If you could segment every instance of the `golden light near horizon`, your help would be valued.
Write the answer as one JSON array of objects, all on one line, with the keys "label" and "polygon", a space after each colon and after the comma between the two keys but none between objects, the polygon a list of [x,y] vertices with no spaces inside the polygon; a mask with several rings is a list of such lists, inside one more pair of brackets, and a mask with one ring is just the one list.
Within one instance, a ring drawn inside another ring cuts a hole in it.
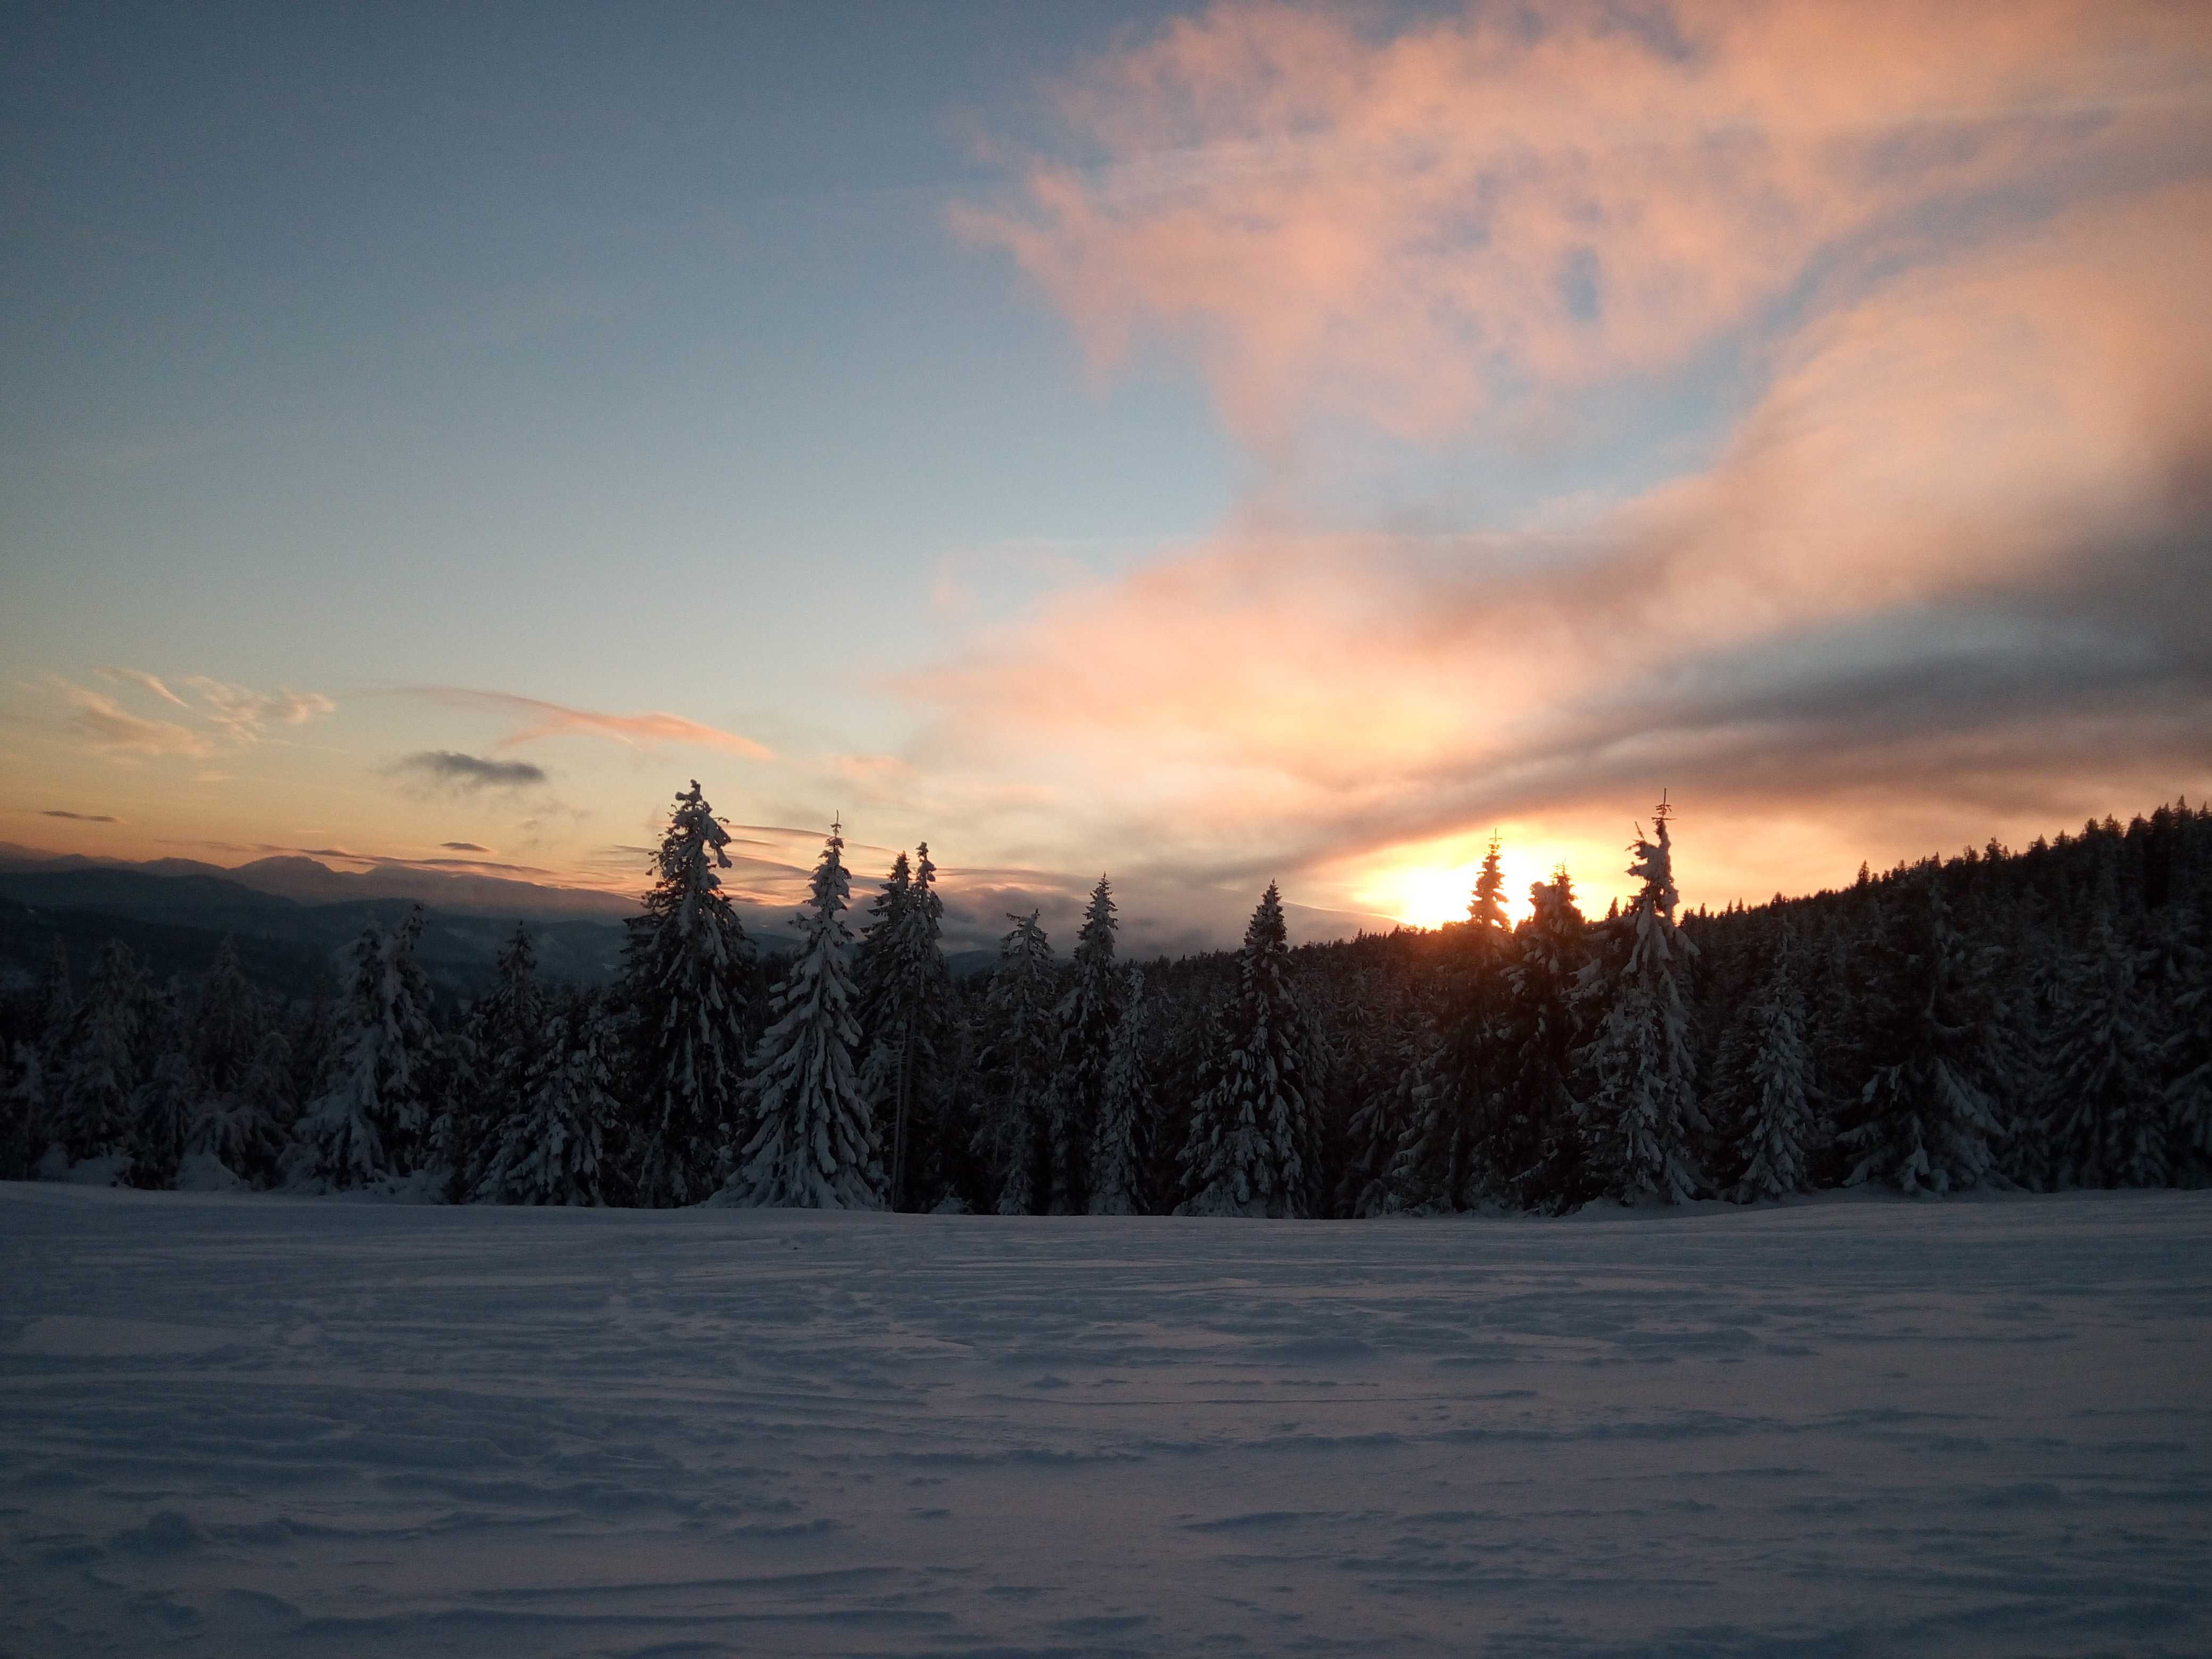
[{"label": "golden light near horizon", "polygon": [[[1470,899],[1483,862],[1480,854],[1458,863],[1415,862],[1377,872],[1360,894],[1362,903],[1409,926],[1432,928],[1468,919]],[[1558,859],[1502,843],[1499,851],[1504,905],[1509,920],[1516,924],[1531,913],[1528,888],[1548,877]]]}]

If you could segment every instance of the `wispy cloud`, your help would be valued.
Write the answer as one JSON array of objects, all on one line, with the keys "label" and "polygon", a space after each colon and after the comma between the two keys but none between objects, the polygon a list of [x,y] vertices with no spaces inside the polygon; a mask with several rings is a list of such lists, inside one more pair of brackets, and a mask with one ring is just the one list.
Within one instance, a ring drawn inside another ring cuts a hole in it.
[{"label": "wispy cloud", "polygon": [[91,823],[110,824],[119,823],[121,820],[112,816],[101,814],[89,814],[62,809],[42,809],[38,815],[51,818]]},{"label": "wispy cloud", "polygon": [[475,842],[462,841],[451,841],[440,844],[444,850],[472,854],[489,854],[495,850]]},{"label": "wispy cloud", "polygon": [[170,704],[179,708],[187,708],[185,702],[157,677],[145,671],[125,667],[102,666],[95,672],[112,680],[136,684]]},{"label": "wispy cloud", "polygon": [[635,748],[665,743],[703,747],[753,760],[774,759],[773,750],[750,738],[665,712],[618,714],[587,710],[509,693],[444,685],[407,687],[406,692],[450,706],[493,710],[521,723],[496,745],[504,749],[551,736],[582,733],[606,737]]},{"label": "wispy cloud", "polygon": [[527,762],[489,759],[453,750],[426,750],[407,755],[387,769],[390,773],[432,786],[473,794],[488,789],[511,790],[542,787],[549,781],[544,769]]},{"label": "wispy cloud", "polygon": [[209,719],[241,744],[258,742],[270,725],[299,726],[336,713],[336,705],[331,698],[317,693],[296,693],[287,689],[264,693],[201,676],[187,676],[180,682],[198,694],[207,707]]},{"label": "wispy cloud", "polygon": [[[106,665],[94,672],[114,684],[137,688],[167,707],[181,710],[240,747],[259,743],[270,726],[299,726],[336,713],[335,702],[319,693],[301,693],[284,689],[265,693],[202,676],[185,676],[177,683],[195,693],[197,703],[182,696],[161,678],[141,669]],[[52,678],[73,708],[72,724],[106,752],[121,755],[177,754],[204,757],[214,751],[210,732],[165,718],[150,718],[125,708],[112,696]]]},{"label": "wispy cloud", "polygon": [[204,757],[213,752],[213,744],[206,734],[173,721],[143,717],[125,708],[105,694],[58,679],[54,683],[71,708],[70,726],[101,752],[118,757],[155,757],[171,755]]}]

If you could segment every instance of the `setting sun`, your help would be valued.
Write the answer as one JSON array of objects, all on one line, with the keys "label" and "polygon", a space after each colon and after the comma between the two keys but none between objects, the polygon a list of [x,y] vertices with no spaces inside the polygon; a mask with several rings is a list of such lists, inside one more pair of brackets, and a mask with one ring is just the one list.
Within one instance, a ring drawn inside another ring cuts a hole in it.
[{"label": "setting sun", "polygon": [[[1480,853],[1461,863],[1425,862],[1398,866],[1378,873],[1368,884],[1361,897],[1370,907],[1410,926],[1431,928],[1467,920],[1470,898],[1481,866]],[[1546,877],[1557,860],[1547,861],[1536,852],[1517,851],[1509,844],[1500,846],[1500,865],[1504,880],[1503,901],[1509,918],[1516,924],[1529,914],[1528,888]]]}]

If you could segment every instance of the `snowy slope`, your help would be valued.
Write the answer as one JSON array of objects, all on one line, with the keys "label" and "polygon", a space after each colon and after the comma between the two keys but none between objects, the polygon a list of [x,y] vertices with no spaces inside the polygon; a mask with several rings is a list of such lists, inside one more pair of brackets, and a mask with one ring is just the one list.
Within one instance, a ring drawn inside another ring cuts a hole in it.
[{"label": "snowy slope", "polygon": [[2148,1192],[1921,1206],[1893,1201],[1569,1220],[1345,1224],[458,1209],[0,1185],[0,1653],[32,1655],[1243,1652],[2203,1654],[2212,1640],[2212,1194]]}]

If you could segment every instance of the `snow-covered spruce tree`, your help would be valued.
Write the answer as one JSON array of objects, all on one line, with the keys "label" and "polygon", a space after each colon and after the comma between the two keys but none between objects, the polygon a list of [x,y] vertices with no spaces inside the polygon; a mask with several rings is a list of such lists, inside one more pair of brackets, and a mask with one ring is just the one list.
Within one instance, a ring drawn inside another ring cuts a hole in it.
[{"label": "snow-covered spruce tree", "polygon": [[198,1094],[189,1053],[185,1009],[172,987],[168,994],[158,994],[150,1001],[142,1037],[143,1077],[133,1100],[134,1123],[126,1179],[131,1185],[149,1190],[173,1188],[187,1148]]},{"label": "snow-covered spruce tree", "polygon": [[18,1037],[0,1059],[0,1180],[21,1180],[29,1177],[37,1160],[39,1129],[46,1115],[46,1068],[43,1056],[34,1042]]},{"label": "snow-covered spruce tree", "polygon": [[886,988],[895,976],[890,967],[896,952],[899,926],[912,902],[912,868],[907,852],[899,851],[879,892],[869,903],[870,921],[862,927],[853,957],[853,978],[859,1019],[866,1039],[875,1024],[874,1012],[884,999]]},{"label": "snow-covered spruce tree", "polygon": [[2198,1188],[2212,1182],[2212,884],[2209,884],[2186,910],[2178,904],[2162,930],[2167,972],[2163,975],[2169,1017],[2160,1050],[2160,1071],[2176,1185]]},{"label": "snow-covered spruce tree", "polygon": [[1637,834],[1629,872],[1644,884],[1621,919],[1621,953],[1602,994],[1597,1033],[1583,1056],[1595,1085],[1589,1109],[1595,1170],[1609,1195],[1621,1204],[1684,1202],[1702,1195],[1707,1188],[1698,1147],[1710,1128],[1699,1104],[1690,1018],[1693,945],[1674,921],[1679,896],[1672,876],[1670,830],[1662,809],[1652,840]]},{"label": "snow-covered spruce tree", "polygon": [[632,1018],[634,1096],[637,1156],[633,1184],[637,1202],[648,1206],[679,1206],[706,1198],[742,1102],[745,1064],[753,1033],[749,991],[754,975],[753,951],[714,871],[729,867],[728,836],[694,780],[689,791],[678,793],[653,862],[657,878],[639,914],[627,921],[623,992]]},{"label": "snow-covered spruce tree", "polygon": [[926,1195],[942,1188],[945,1178],[938,1131],[951,1032],[951,984],[940,941],[944,902],[934,890],[935,867],[923,842],[911,867],[902,852],[876,902],[854,964],[864,1052],[860,1081],[879,1139],[885,1144],[890,1205],[898,1211],[921,1207]]},{"label": "snow-covered spruce tree", "polygon": [[599,1206],[606,1203],[609,1148],[620,1119],[614,1060],[618,1037],[598,998],[586,989],[571,989],[539,1023],[538,1045],[523,1077],[523,1104],[501,1124],[473,1194],[479,1200],[518,1205]]},{"label": "snow-covered spruce tree", "polygon": [[1311,1215],[1321,1182],[1313,1035],[1291,988],[1286,928],[1278,888],[1271,883],[1253,915],[1237,960],[1238,986],[1219,1028],[1218,1051],[1210,1057],[1208,1089],[1194,1105],[1193,1133],[1184,1152],[1184,1185],[1191,1195],[1176,1208],[1176,1214],[1297,1218]]},{"label": "snow-covered spruce tree", "polygon": [[471,1086],[456,1101],[445,1154],[451,1171],[449,1195],[457,1203],[497,1187],[485,1179],[493,1159],[505,1152],[510,1127],[530,1107],[534,1071],[549,1043],[544,998],[536,979],[536,949],[526,926],[520,922],[496,956],[492,985],[471,1011],[467,1032],[476,1059]]},{"label": "snow-covered spruce tree", "polygon": [[1001,939],[1000,962],[986,995],[985,1018],[988,1031],[977,1064],[984,1095],[973,1149],[988,1174],[997,1214],[1034,1214],[1048,1190],[1047,1114],[1057,1045],[1055,967],[1048,940],[1034,910],[1025,915],[1008,913],[1014,926]]},{"label": "snow-covered spruce tree", "polygon": [[1516,955],[1505,972],[1506,1000],[1500,1086],[1495,1114],[1485,1128],[1486,1160],[1497,1175],[1498,1194],[1528,1210],[1558,1211],[1581,1203],[1591,1194],[1579,1105],[1574,1094],[1577,988],[1589,957],[1588,927],[1575,901],[1571,877],[1563,865],[1550,882],[1530,884],[1532,914],[1515,932]]},{"label": "snow-covered spruce tree", "polygon": [[2171,1169],[2166,1105],[2160,1076],[2160,1045],[2148,1024],[2138,981],[2136,957],[2116,927],[2108,894],[2101,893],[2085,946],[2072,961],[2067,993],[2051,1049],[2055,1108],[2051,1129],[2055,1184],[2062,1188],[2151,1187],[2166,1185]]},{"label": "snow-covered spruce tree", "polygon": [[1115,988],[1118,1010],[1099,1082],[1097,1109],[1088,1159],[1088,1212],[1096,1215],[1137,1215],[1152,1212],[1150,1169],[1157,1096],[1146,1049],[1151,1015],[1143,970],[1133,964],[1120,971]]},{"label": "snow-covered spruce tree", "polygon": [[813,877],[808,908],[794,922],[805,934],[800,956],[772,996],[771,1022],[759,1041],[751,1069],[750,1134],[725,1190],[729,1202],[756,1206],[846,1209],[881,1208],[884,1182],[867,1108],[859,1086],[854,1060],[860,1034],[854,1013],[854,994],[847,957],[852,938],[842,915],[849,906],[849,879],[842,862],[842,838],[834,824]]},{"label": "snow-covered spruce tree", "polygon": [[150,990],[127,945],[112,939],[100,947],[82,1000],[76,1011],[62,1071],[59,1107],[60,1140],[70,1162],[127,1155],[134,1133],[143,1036],[151,1011]]},{"label": "snow-covered spruce tree", "polygon": [[210,1155],[250,1187],[259,1188],[276,1184],[301,1111],[292,1083],[293,1066],[290,1043],[282,1029],[272,1023],[264,1032],[254,1055],[234,1087],[222,1093],[203,1094],[192,1127],[187,1153]]},{"label": "snow-covered spruce tree", "polygon": [[1056,1010],[1060,1039],[1051,1109],[1051,1190],[1048,1207],[1051,1213],[1113,1212],[1091,1211],[1089,1157],[1098,1121],[1104,1078],[1121,1011],[1121,988],[1115,962],[1115,908],[1108,878],[1103,874],[1089,901],[1073,955],[1073,978]]},{"label": "snow-covered spruce tree", "polygon": [[1868,1003],[1870,1075],[1838,1146],[1854,1160],[1844,1185],[1880,1179],[1910,1194],[1942,1194],[1991,1184],[1998,1179],[1992,1145],[2002,1132],[1982,1078],[1986,1059],[1981,1045],[1989,997],[1969,947],[1953,925],[1938,874],[1930,870],[1897,893],[1875,945],[1881,958],[1876,991]]},{"label": "snow-covered spruce tree", "polygon": [[1408,1080],[1405,1133],[1388,1182],[1393,1207],[1437,1213],[1471,1209],[1485,1198],[1504,1195],[1515,1170],[1505,1166],[1521,1155],[1505,1107],[1505,980],[1511,935],[1504,904],[1500,840],[1492,836],[1468,904],[1468,922],[1455,939],[1442,1041],[1414,1062],[1420,1077]]},{"label": "snow-covered spruce tree", "polygon": [[286,1082],[288,1046],[263,1000],[240,968],[234,941],[227,935],[193,994],[186,1048],[194,1099],[185,1150],[187,1155],[211,1156],[233,1175],[252,1186],[264,1186],[273,1180],[292,1115]]},{"label": "snow-covered spruce tree", "polygon": [[429,1114],[424,1087],[436,1034],[430,1018],[431,993],[412,952],[424,921],[419,905],[388,936],[369,923],[355,948],[356,969],[349,995],[340,1016],[340,1035],[331,1074],[296,1128],[300,1144],[287,1161],[294,1180],[331,1191],[362,1188],[413,1171]]},{"label": "snow-covered spruce tree", "polygon": [[1747,1007],[1739,1042],[1731,1047],[1731,1057],[1741,1069],[1729,1081],[1737,1115],[1730,1127],[1735,1139],[1735,1164],[1741,1170],[1729,1195],[1740,1203],[1780,1197],[1809,1189],[1808,1154],[1815,1137],[1814,1065],[1806,1039],[1803,1000],[1797,983],[1794,943],[1785,931]]}]

